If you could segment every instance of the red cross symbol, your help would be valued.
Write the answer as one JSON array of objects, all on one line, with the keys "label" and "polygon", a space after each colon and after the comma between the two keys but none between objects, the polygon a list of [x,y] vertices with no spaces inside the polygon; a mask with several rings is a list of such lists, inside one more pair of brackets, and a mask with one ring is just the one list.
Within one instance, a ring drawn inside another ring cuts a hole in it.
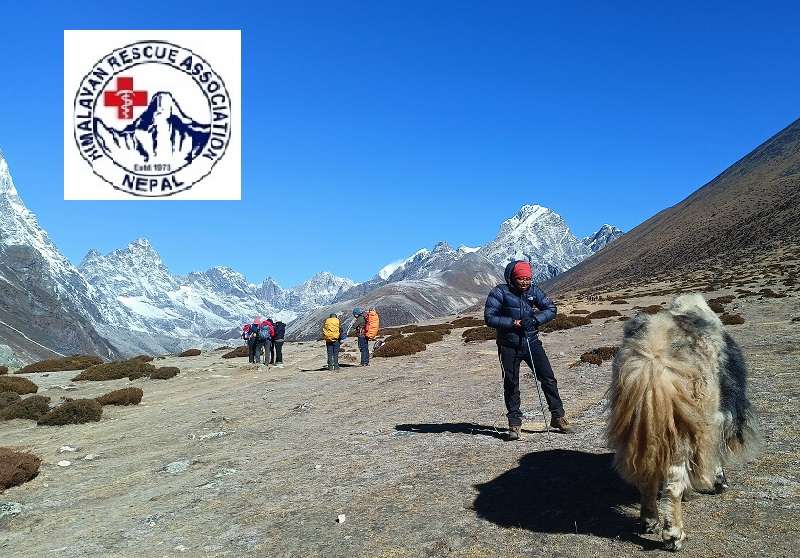
[{"label": "red cross symbol", "polygon": [[117,77],[117,91],[104,91],[104,106],[117,107],[117,115],[118,119],[129,120],[133,120],[133,107],[147,106],[147,91],[133,91],[133,77]]}]

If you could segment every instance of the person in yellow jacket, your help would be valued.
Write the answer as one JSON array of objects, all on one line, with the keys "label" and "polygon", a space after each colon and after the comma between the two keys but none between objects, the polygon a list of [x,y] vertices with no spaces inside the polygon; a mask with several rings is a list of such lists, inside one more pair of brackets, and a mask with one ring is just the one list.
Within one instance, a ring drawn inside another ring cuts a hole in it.
[{"label": "person in yellow jacket", "polygon": [[327,355],[327,364],[328,370],[339,370],[338,354],[341,342],[341,328],[340,321],[336,314],[331,314],[324,322],[322,330],[326,345]]}]

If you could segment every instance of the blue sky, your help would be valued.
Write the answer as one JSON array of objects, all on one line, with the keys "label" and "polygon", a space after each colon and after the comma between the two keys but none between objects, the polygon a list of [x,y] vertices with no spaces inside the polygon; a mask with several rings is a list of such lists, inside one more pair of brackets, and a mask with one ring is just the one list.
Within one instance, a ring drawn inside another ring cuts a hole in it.
[{"label": "blue sky", "polygon": [[[676,203],[798,117],[800,35],[796,28],[800,10],[797,3],[677,3],[360,1],[229,3],[197,1],[186,3],[141,1],[134,3],[92,2],[4,3],[0,53],[0,139],[20,194],[64,253],[77,263],[91,247],[106,253],[144,235],[176,274],[227,264],[257,282],[269,274],[288,287],[323,269],[364,281],[385,264],[439,241],[477,246],[492,240],[500,223],[526,203],[539,203],[560,213],[578,237],[594,232],[605,221],[628,230],[663,208]],[[239,202],[174,202],[152,203],[63,201],[62,94],[63,29],[242,28],[243,68],[243,199]],[[252,225],[272,228],[270,248],[249,241],[244,231]]]}]

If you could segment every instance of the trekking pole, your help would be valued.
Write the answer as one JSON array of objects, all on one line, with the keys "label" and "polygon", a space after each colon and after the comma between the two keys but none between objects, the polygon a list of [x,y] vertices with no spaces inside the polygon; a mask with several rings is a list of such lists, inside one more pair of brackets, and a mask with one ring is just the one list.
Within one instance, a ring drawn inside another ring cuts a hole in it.
[{"label": "trekking pole", "polygon": [[543,421],[545,424],[546,430],[549,434],[549,424],[546,417],[541,393],[539,386],[538,380],[537,380],[533,364],[533,358],[530,344],[529,339],[525,331],[525,337],[530,358],[531,358],[531,365],[533,376],[533,383],[535,384],[540,404],[540,408],[542,413]]}]

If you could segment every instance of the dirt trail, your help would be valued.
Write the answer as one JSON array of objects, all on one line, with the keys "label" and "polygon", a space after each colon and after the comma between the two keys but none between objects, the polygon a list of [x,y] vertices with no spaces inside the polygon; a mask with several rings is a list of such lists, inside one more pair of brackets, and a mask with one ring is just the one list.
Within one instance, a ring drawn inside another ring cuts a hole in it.
[{"label": "dirt trail", "polygon": [[[597,320],[590,326],[544,335],[569,417],[579,426],[575,435],[542,434],[535,389],[528,379],[523,385],[523,406],[529,417],[521,443],[502,441],[505,424],[500,375],[493,341],[465,346],[458,331],[416,356],[373,360],[373,366],[301,372],[324,365],[324,347],[319,343],[289,344],[284,348],[287,368],[265,370],[237,359],[226,361],[217,353],[156,361],[160,365],[178,365],[183,373],[171,380],[81,382],[77,391],[62,391],[74,372],[30,376],[48,396],[92,397],[125,385],[141,386],[145,396],[139,407],[106,407],[100,423],[48,428],[20,420],[0,423],[0,445],[28,449],[44,459],[39,477],[0,495],[0,501],[21,503],[22,513],[0,519],[1,556],[104,557],[184,556],[369,557],[434,556],[638,556],[657,547],[657,538],[636,536],[637,495],[612,473],[602,434],[605,391],[609,382],[610,364],[569,367],[586,350],[620,343],[621,322]],[[800,507],[800,434],[798,427],[800,325],[789,320],[800,314],[797,297],[785,299],[733,301],[748,322],[729,329],[744,349],[751,368],[753,400],[765,426],[766,449],[757,462],[728,471],[733,489],[721,496],[700,496],[685,504],[689,539],[684,555],[701,557],[792,556],[799,542],[797,520]],[[630,299],[630,304],[610,307],[630,315],[630,307],[666,301],[666,297]],[[76,453],[58,454],[63,444],[81,448]],[[64,458],[73,462],[66,469],[55,465]],[[583,303],[588,310],[603,307],[600,303]],[[346,514],[346,523],[336,524],[338,514]]]}]

